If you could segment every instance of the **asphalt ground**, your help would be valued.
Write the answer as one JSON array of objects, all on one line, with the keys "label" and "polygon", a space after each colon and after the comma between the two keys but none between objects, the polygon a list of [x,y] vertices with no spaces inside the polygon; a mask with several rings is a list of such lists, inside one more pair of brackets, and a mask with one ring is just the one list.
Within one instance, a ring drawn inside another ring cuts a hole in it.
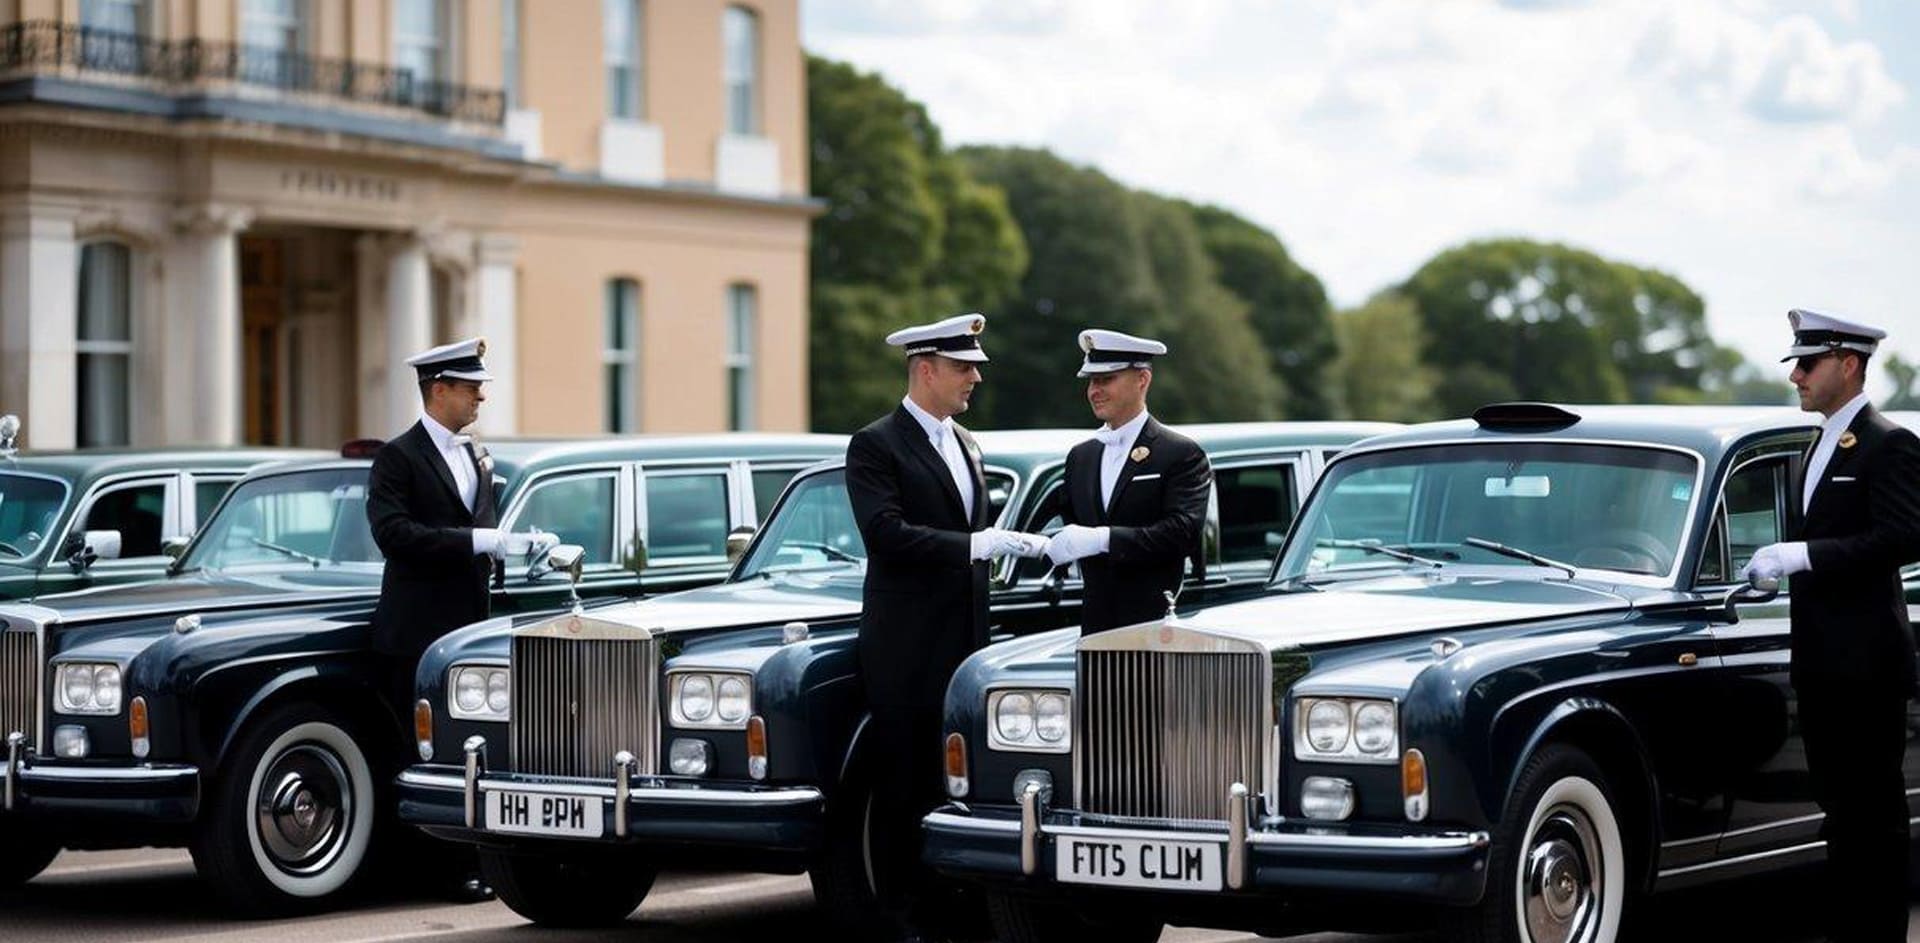
[{"label": "asphalt ground", "polygon": [[[548,941],[630,940],[638,943],[720,943],[724,941],[830,940],[838,936],[816,911],[807,878],[728,873],[665,874],[622,929],[596,931],[564,931],[536,929],[498,902],[463,905],[371,892],[348,910],[299,918],[253,921],[228,919],[196,877],[184,851],[146,850],[63,854],[44,874],[16,893],[0,899],[0,940],[9,943],[132,943],[136,941],[204,941],[208,943],[374,943],[421,940],[461,943],[544,943]],[[1803,870],[1658,898],[1638,940],[1745,941],[1752,943],[1807,943],[1821,939],[1820,873]],[[1432,934],[1366,935],[1323,933],[1290,938],[1305,943],[1435,943]],[[1167,943],[1218,943],[1262,939],[1245,933],[1174,927],[1160,937]],[[1916,906],[1910,941],[1920,942],[1920,906]]]}]

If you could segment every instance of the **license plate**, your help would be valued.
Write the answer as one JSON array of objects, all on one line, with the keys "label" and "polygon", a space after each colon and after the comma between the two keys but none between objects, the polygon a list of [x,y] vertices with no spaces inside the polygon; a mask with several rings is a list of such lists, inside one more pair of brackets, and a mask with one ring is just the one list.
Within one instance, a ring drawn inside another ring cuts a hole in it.
[{"label": "license plate", "polygon": [[492,831],[555,836],[597,838],[603,835],[603,810],[599,797],[549,794],[534,792],[498,790],[486,792],[486,827]]},{"label": "license plate", "polygon": [[1059,882],[1172,890],[1217,891],[1222,887],[1221,849],[1217,844],[1120,838],[1087,838],[1062,835],[1055,840],[1056,877]]}]

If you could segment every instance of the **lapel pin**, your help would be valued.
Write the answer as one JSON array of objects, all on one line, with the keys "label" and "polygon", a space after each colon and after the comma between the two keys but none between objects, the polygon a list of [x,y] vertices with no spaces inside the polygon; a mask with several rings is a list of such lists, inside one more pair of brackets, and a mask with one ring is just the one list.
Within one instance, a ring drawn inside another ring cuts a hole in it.
[{"label": "lapel pin", "polygon": [[1853,447],[1857,444],[1857,437],[1849,430],[1843,432],[1837,440],[1837,446],[1842,449],[1849,449]]},{"label": "lapel pin", "polygon": [[1147,447],[1143,446],[1137,446],[1130,451],[1130,459],[1135,462],[1141,462],[1148,458],[1151,453]]}]

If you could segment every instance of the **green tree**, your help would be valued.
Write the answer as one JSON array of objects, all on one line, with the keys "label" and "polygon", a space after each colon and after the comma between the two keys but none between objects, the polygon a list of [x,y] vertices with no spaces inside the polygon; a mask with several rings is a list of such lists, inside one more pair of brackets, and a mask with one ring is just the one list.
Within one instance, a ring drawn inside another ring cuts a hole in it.
[{"label": "green tree", "polygon": [[1189,205],[1207,251],[1217,269],[1220,283],[1247,304],[1249,316],[1286,391],[1288,416],[1298,419],[1333,419],[1337,409],[1333,363],[1339,352],[1331,307],[1321,281],[1294,261],[1276,235],[1229,211],[1215,206]]},{"label": "green tree", "polygon": [[1091,422],[1077,372],[1079,330],[1097,326],[1160,338],[1168,344],[1171,354],[1156,373],[1152,408],[1169,422],[1278,418],[1285,395],[1247,314],[1247,303],[1222,287],[1189,208],[1175,201],[1130,190],[1094,169],[1072,165],[1045,151],[1011,148],[967,148],[959,152],[977,178],[1001,187],[1030,250],[1030,264],[1015,296],[990,313],[988,349],[994,358],[969,420],[985,427],[1082,426]]},{"label": "green tree", "polygon": [[1883,402],[1880,408],[1891,410],[1920,410],[1920,365],[1906,361],[1896,354],[1888,354],[1884,362],[1884,369],[1894,385],[1894,393]]},{"label": "green tree", "polygon": [[1427,332],[1426,362],[1440,371],[1438,398],[1444,415],[1461,415],[1493,399],[1518,398],[1582,402],[1722,402],[1769,397],[1771,392],[1742,359],[1715,344],[1706,327],[1703,299],[1681,281],[1666,273],[1607,260],[1594,253],[1564,245],[1511,239],[1470,243],[1444,251],[1421,267],[1400,289],[1417,307]]},{"label": "green tree", "polygon": [[925,108],[879,78],[840,62],[808,57],[810,176],[815,194],[827,207],[813,224],[811,257],[810,406],[814,429],[849,432],[893,407],[904,384],[904,367],[883,352],[881,338],[897,328],[954,314],[994,308],[1012,294],[1026,265],[1026,246],[1000,192],[975,180],[945,147]]},{"label": "green tree", "polygon": [[1341,312],[1332,318],[1339,354],[1329,373],[1338,392],[1343,413],[1350,418],[1381,421],[1414,422],[1437,418],[1435,398],[1436,372],[1423,362],[1424,332],[1418,310],[1408,298],[1392,292],[1382,292],[1355,309]]}]

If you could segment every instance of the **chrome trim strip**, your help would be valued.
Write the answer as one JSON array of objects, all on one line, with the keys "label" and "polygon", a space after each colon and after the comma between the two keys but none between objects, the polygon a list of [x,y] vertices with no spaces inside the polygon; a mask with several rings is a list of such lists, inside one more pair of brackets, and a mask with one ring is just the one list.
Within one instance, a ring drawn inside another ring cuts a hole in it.
[{"label": "chrome trim strip", "polygon": [[[1765,831],[1824,819],[1825,813],[1814,814],[1767,822],[1761,824],[1704,836],[1666,842],[1661,845],[1662,849],[1677,848],[1708,842],[1716,842],[1725,838],[1748,835]],[[1917,790],[1908,790],[1907,795],[1913,795]]]},{"label": "chrome trim strip", "polygon": [[[1322,848],[1395,852],[1413,850],[1444,852],[1482,849],[1490,845],[1490,834],[1484,831],[1400,836],[1368,836],[1250,831],[1246,839],[1250,846]],[[1050,835],[1082,838],[1152,840],[1225,843],[1228,837],[1223,833],[1186,832],[1059,825],[1045,825],[1044,832]],[[935,811],[922,819],[925,825],[965,832],[1019,835],[1021,823],[1008,819],[987,819]]]},{"label": "chrome trim strip", "polygon": [[1656,876],[1661,879],[1776,857],[1801,853],[1824,847],[1826,842],[1822,840],[1783,848],[1775,849],[1673,869],[1659,871]]},{"label": "chrome trim strip", "polygon": [[[644,804],[649,803],[703,805],[801,805],[823,801],[822,791],[814,787],[779,787],[760,790],[749,790],[720,787],[686,787],[643,784],[631,786],[629,793],[630,801]],[[483,778],[476,783],[477,792],[512,791],[595,797],[612,800],[617,792],[613,783],[563,782],[522,782]],[[409,770],[399,774],[398,781],[404,785],[452,791],[463,790],[462,776]]]},{"label": "chrome trim strip", "polygon": [[1022,873],[1031,876],[1038,870],[1039,850],[1041,836],[1039,804],[1040,786],[1035,782],[1029,781],[1020,798],[1020,852]]},{"label": "chrome trim strip", "polygon": [[87,767],[35,766],[22,762],[21,777],[24,781],[65,782],[145,783],[159,783],[196,779],[200,770],[193,766],[137,767]]}]

